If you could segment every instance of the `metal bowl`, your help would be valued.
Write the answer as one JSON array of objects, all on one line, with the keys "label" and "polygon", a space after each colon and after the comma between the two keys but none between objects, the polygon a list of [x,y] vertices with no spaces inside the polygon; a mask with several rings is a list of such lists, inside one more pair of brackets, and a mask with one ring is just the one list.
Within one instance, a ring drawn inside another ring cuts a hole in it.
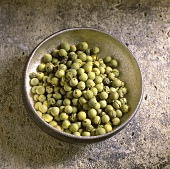
[{"label": "metal bowl", "polygon": [[[25,68],[23,74],[23,81],[22,86],[23,100],[28,113],[36,124],[44,131],[55,138],[62,141],[72,143],[79,144],[83,144],[99,142],[111,137],[117,133],[125,127],[129,123],[136,113],[138,109],[141,102],[142,96],[143,91],[142,78],[139,66],[135,58],[125,45],[124,45],[118,40],[112,36],[108,34],[94,29],[86,28],[75,28],[73,29],[69,29],[65,30],[55,33],[48,37],[44,40],[34,49],[26,63]],[[99,57],[103,58],[101,57],[108,55],[114,56],[114,58],[118,60],[119,64],[120,63],[118,68],[120,72],[120,79],[125,82],[126,86],[128,89],[128,93],[125,97],[128,99],[128,103],[130,107],[130,111],[124,115],[121,119],[121,124],[117,127],[113,129],[113,131],[104,135],[87,137],[71,135],[60,131],[52,127],[42,119],[38,116],[33,106],[34,102],[31,95],[30,89],[31,89],[29,81],[30,81],[29,76],[30,72],[35,72],[38,65],[40,64],[42,56],[46,53],[50,51],[57,46],[62,42],[67,42],[70,44],[76,44],[82,41],[86,41],[89,45],[90,49],[95,46],[99,46],[101,50],[100,51]]]}]

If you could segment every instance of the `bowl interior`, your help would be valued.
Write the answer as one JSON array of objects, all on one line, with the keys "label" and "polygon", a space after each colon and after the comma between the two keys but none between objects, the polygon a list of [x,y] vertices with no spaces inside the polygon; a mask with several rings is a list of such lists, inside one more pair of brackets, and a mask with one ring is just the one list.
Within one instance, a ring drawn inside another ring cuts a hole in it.
[{"label": "bowl interior", "polygon": [[[97,45],[100,49],[100,53],[98,56],[102,58],[106,56],[106,55],[110,55],[114,57],[119,63],[118,69],[120,72],[120,79],[125,82],[125,84],[128,90],[128,94],[126,96],[128,103],[130,107],[130,111],[124,115],[121,119],[121,125],[113,130],[107,137],[114,134],[126,125],[126,123],[130,121],[133,116],[134,112],[136,111],[139,106],[140,101],[142,94],[142,80],[140,70],[137,63],[135,59],[129,50],[120,42],[113,37],[105,33],[96,30],[86,29],[73,29],[69,30],[63,31],[53,34],[42,42],[37,47],[33,52],[30,57],[26,65],[26,68],[24,74],[24,94],[25,92],[24,98],[26,98],[26,102],[27,106],[29,112],[33,117],[40,127],[42,126],[47,128],[48,126],[42,122],[42,120],[36,115],[33,109],[33,105],[34,103],[30,91],[31,88],[29,82],[30,81],[29,76],[30,72],[35,72],[38,65],[40,64],[42,56],[46,53],[51,51],[52,49],[57,47],[61,42],[67,42],[72,45],[72,44],[76,44],[79,42],[86,41],[89,45],[89,49]],[[44,130],[55,137],[54,133],[57,130],[50,128]],[[93,137],[89,137],[86,141],[89,139],[93,140]],[[74,137],[78,139],[80,138]]]}]

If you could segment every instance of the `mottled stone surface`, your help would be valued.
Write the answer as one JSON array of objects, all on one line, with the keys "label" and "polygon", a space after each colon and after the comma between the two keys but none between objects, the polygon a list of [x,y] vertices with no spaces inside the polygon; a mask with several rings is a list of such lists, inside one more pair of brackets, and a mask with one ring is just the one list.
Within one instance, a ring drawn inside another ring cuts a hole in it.
[{"label": "mottled stone surface", "polygon": [[[50,0],[46,1],[40,0],[0,0],[0,100],[0,169],[35,169],[39,168],[58,169],[105,169],[122,168],[128,169],[145,168],[151,168],[170,169],[170,102],[170,0],[164,0],[84,0],[86,1],[77,0],[73,1],[69,0]],[[85,146],[76,146],[60,142],[41,131],[33,122],[28,115],[24,107],[21,96],[21,85],[22,71],[27,58],[35,46],[47,36],[55,32],[64,29],[74,27],[92,27],[104,31],[113,35],[119,39],[128,46],[130,50],[134,53],[142,71],[144,84],[144,95],[140,109],[135,117],[128,126],[115,136],[103,142]]]}]

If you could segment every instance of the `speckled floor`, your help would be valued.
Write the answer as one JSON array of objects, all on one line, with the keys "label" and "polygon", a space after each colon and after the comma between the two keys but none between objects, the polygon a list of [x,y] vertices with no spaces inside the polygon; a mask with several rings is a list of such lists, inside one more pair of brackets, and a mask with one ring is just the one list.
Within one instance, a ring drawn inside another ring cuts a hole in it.
[{"label": "speckled floor", "polygon": [[[0,99],[0,169],[36,169],[40,168],[57,169],[117,169],[121,168],[126,169],[150,168],[165,169],[170,168],[170,98],[170,0],[155,0],[151,1],[145,0],[88,0],[84,1],[78,0],[73,1],[69,0],[50,0],[46,1],[40,0],[35,1],[31,0],[1,0],[0,3]],[[128,126],[115,136],[103,142],[85,146],[76,146],[61,142],[49,136],[38,128],[29,117],[24,107],[21,95],[21,85],[22,71],[27,58],[35,46],[47,36],[55,32],[64,29],[74,27],[92,27],[107,32],[121,40],[134,54],[142,70],[144,85],[144,96],[138,113]]]}]

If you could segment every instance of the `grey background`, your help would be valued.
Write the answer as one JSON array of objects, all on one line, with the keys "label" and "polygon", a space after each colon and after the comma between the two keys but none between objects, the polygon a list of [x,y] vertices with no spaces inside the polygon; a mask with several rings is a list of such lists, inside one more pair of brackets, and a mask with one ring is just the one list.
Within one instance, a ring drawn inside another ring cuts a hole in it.
[{"label": "grey background", "polygon": [[[169,127],[170,123],[170,0],[155,0],[151,1],[147,0],[82,0],[61,0],[46,0],[0,0],[0,103],[0,169],[35,169],[39,168],[58,169],[99,169],[130,168],[134,169],[139,168],[170,168],[170,131]],[[95,28],[113,35],[126,44],[135,56],[140,66],[143,75],[144,89],[144,94],[141,106],[137,114],[128,126],[115,136],[103,142],[95,144],[83,146],[77,146],[61,142],[53,138],[42,131],[35,125],[28,115],[22,101],[21,94],[21,86],[22,72],[26,61],[34,47],[46,37],[57,31],[75,27],[90,27]]]}]

